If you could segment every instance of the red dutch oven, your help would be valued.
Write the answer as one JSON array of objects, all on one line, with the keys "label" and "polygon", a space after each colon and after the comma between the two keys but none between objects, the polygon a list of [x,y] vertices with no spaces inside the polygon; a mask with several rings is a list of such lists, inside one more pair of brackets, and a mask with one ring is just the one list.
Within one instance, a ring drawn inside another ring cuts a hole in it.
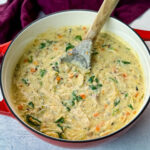
[{"label": "red dutch oven", "polygon": [[79,141],[73,141],[62,139],[57,139],[46,135],[36,130],[23,121],[17,113],[11,101],[10,91],[13,72],[16,65],[18,61],[23,54],[24,53],[24,49],[29,42],[36,38],[37,35],[45,31],[49,28],[56,28],[64,26],[77,25],[91,25],[96,15],[96,12],[90,11],[81,10],[75,11],[68,11],[60,12],[53,14],[47,16],[41,19],[35,21],[24,29],[15,37],[13,41],[0,45],[0,58],[4,57],[1,66],[1,88],[4,99],[0,103],[0,114],[6,115],[12,117],[16,119],[26,128],[33,134],[42,139],[52,144],[64,147],[76,148],[87,147],[102,143],[113,139],[119,136],[127,131],[135,122],[141,115],[147,106],[150,100],[150,53],[147,46],[143,40],[150,40],[150,31],[134,30],[127,25],[120,21],[114,18],[110,18],[106,23],[103,28],[104,32],[105,31],[111,32],[121,37],[125,41],[130,44],[130,45],[135,51],[139,57],[141,64],[143,68],[145,80],[145,93],[143,105],[136,116],[126,125],[120,129],[113,133],[104,137],[89,140]]}]

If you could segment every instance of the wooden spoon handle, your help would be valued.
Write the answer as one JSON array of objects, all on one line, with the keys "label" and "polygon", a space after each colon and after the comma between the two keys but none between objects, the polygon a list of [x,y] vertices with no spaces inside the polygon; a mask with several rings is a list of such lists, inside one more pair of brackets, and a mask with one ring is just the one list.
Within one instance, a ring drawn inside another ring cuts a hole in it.
[{"label": "wooden spoon handle", "polygon": [[108,19],[112,12],[115,8],[119,1],[120,0],[104,0],[100,8],[94,21],[92,25],[88,31],[87,35],[86,35],[85,39],[90,39],[92,40],[101,29],[105,23],[107,19]]}]

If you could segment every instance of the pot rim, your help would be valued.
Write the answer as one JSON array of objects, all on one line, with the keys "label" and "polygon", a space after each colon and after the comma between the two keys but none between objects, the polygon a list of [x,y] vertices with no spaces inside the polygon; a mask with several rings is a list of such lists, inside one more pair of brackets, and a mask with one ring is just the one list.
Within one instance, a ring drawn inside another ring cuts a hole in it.
[{"label": "pot rim", "polygon": [[[139,114],[127,124],[118,130],[110,134],[103,137],[96,138],[92,139],[84,140],[80,140],[74,141],[70,140],[62,139],[51,137],[33,128],[29,125],[27,124],[18,117],[9,104],[6,98],[3,90],[2,77],[2,72],[4,61],[8,51],[12,44],[21,33],[22,33],[33,24],[43,19],[44,18],[57,14],[60,14],[66,12],[76,12],[80,11],[87,12],[92,12],[96,13],[96,11],[85,9],[74,9],[70,10],[66,10],[52,13],[41,18],[39,18],[35,20],[31,23],[28,25],[17,34],[12,41],[6,51],[3,58],[0,70],[0,82],[2,94],[5,101],[8,107],[11,112],[20,123],[33,132],[48,139],[60,142],[67,143],[87,143],[107,139],[119,133],[130,126],[132,124],[139,118],[146,108],[150,102],[150,95],[145,105]],[[110,17],[118,21],[123,24],[128,28],[131,30],[138,36],[145,46],[150,56],[150,51],[148,47],[144,41],[130,26],[114,17]]]}]

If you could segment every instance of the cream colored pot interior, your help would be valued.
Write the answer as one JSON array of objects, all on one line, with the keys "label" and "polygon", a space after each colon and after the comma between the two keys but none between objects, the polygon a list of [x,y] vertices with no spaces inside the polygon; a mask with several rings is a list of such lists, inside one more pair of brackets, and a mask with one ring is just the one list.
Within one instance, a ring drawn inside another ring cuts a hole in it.
[{"label": "cream colored pot interior", "polygon": [[[3,64],[2,71],[2,86],[5,97],[12,108],[15,113],[15,111],[13,108],[11,103],[10,90],[12,78],[12,75],[16,64],[21,56],[23,55],[26,44],[33,40],[37,35],[45,31],[49,28],[51,27],[56,28],[63,26],[74,25],[90,25],[93,21],[96,14],[95,12],[85,11],[70,11],[66,12],[63,12],[51,15],[38,21],[33,23],[20,33],[10,46],[6,56],[5,57]],[[146,94],[145,94],[143,106],[140,111],[142,111],[143,107],[146,105],[150,95],[150,56],[148,52],[146,47],[140,38],[128,27],[124,24],[117,20],[113,18],[110,18],[105,25],[103,29],[103,30],[112,32],[119,36],[132,46],[133,48],[138,55],[140,59],[141,63],[143,67],[145,79],[146,87]]]}]

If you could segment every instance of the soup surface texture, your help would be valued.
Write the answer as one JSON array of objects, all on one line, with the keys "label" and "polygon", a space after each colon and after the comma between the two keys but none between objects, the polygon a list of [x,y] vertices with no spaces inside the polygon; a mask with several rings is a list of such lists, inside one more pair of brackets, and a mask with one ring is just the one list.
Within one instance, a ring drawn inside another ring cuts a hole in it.
[{"label": "soup surface texture", "polygon": [[61,62],[60,59],[66,52],[71,50],[85,37],[88,28],[84,26],[71,26],[69,27],[65,27],[48,31],[39,35],[36,39],[27,46],[24,54],[21,58],[16,66],[13,77],[12,86],[12,99],[18,113],[22,119],[35,129],[49,136],[71,140],[86,140],[106,136],[116,131],[124,126],[135,117],[142,105],[145,90],[143,72],[138,58],[134,51],[126,44],[117,37],[107,32],[103,32],[99,34],[93,44],[91,66],[91,72],[86,72],[81,68],[71,64]]}]

